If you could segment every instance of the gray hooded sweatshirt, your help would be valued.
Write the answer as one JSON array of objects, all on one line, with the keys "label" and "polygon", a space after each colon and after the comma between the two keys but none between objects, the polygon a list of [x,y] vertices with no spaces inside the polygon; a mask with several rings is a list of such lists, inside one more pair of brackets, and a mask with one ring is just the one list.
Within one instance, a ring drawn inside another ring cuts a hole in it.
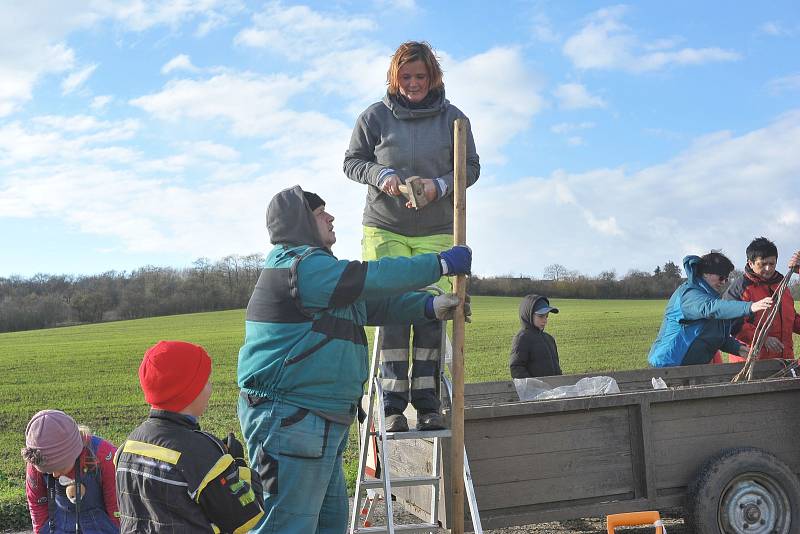
[{"label": "gray hooded sweatshirt", "polygon": [[[467,117],[446,99],[442,88],[437,99],[427,107],[412,109],[401,104],[396,97],[387,94],[382,101],[371,105],[358,117],[344,161],[344,171],[348,178],[368,186],[363,222],[364,226],[379,228],[403,235],[413,237],[453,233],[453,153],[454,119]],[[447,186],[444,196],[420,210],[406,208],[404,196],[393,197],[384,193],[378,188],[381,170],[392,168],[402,181],[411,176],[434,179],[441,178]],[[479,177],[480,165],[469,123],[467,133],[467,185],[472,186]]]}]

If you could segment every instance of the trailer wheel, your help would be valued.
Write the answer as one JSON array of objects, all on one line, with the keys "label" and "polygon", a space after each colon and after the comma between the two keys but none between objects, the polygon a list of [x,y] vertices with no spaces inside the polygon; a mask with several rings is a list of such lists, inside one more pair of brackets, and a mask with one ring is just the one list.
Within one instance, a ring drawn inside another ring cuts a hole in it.
[{"label": "trailer wheel", "polygon": [[689,485],[687,493],[687,518],[697,534],[787,534],[800,531],[800,481],[787,465],[773,455],[761,449],[753,448],[731,448],[724,451],[706,462],[693,482]]}]

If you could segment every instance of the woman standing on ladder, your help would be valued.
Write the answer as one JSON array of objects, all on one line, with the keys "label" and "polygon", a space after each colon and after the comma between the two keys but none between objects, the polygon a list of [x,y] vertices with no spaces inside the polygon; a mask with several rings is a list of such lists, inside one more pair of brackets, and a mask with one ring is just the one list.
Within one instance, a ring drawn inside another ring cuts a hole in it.
[{"label": "woman standing on ladder", "polygon": [[[368,187],[364,213],[362,249],[364,261],[389,256],[411,256],[449,249],[453,243],[453,120],[467,117],[446,99],[440,64],[428,43],[411,41],[402,44],[393,55],[387,74],[388,90],[382,101],[372,104],[358,117],[344,161],[344,171],[347,177]],[[408,424],[403,412],[410,401],[418,413],[417,430],[432,430],[444,428],[437,391],[440,360],[441,326],[438,322],[414,325],[410,384],[408,346],[411,326],[385,326],[381,356],[381,372],[387,432],[408,431]],[[480,164],[471,132],[468,128],[467,153],[467,184],[472,185],[479,178]],[[417,207],[403,196],[401,188],[411,176],[419,177],[426,203]],[[443,277],[438,283],[447,293],[452,291],[451,283]]]}]

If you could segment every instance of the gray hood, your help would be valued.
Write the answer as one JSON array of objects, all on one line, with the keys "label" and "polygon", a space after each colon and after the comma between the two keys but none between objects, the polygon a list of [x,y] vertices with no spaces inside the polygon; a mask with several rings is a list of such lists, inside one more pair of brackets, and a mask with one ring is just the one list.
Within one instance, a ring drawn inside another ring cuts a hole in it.
[{"label": "gray hood", "polygon": [[301,186],[294,186],[280,192],[273,197],[268,206],[266,214],[266,221],[271,243],[275,245],[290,245],[295,246],[306,245],[318,247],[330,251],[324,244],[317,228],[316,219],[305,198]]},{"label": "gray hood", "polygon": [[420,108],[411,108],[403,105],[398,98],[391,95],[387,92],[383,98],[383,102],[386,107],[391,110],[393,115],[398,119],[403,120],[422,118],[440,114],[449,105],[449,101],[445,97],[444,87],[437,91],[439,92],[438,98],[433,101],[430,105]]},{"label": "gray hood", "polygon": [[537,302],[540,300],[547,300],[546,297],[533,294],[525,296],[519,307],[519,316],[523,327],[530,328],[535,328],[532,321],[534,313],[533,311]]}]

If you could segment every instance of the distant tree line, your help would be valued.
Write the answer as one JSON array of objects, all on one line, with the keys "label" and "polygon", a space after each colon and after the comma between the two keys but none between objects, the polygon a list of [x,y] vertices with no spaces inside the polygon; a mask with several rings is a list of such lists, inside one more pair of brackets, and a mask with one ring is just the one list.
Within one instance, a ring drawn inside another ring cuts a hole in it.
[{"label": "distant tree line", "polygon": [[[662,266],[656,266],[652,273],[639,270],[631,270],[620,278],[614,270],[601,272],[598,276],[587,276],[567,268],[559,263],[546,266],[541,279],[522,276],[505,276],[484,278],[477,276],[470,277],[469,292],[473,295],[514,296],[523,296],[527,294],[540,294],[556,298],[602,299],[668,299],[676,288],[685,281],[680,267],[670,260]],[[795,277],[790,284],[789,289],[796,300],[800,299],[800,277]],[[742,271],[734,270],[730,276],[730,280],[734,280],[743,275]]]},{"label": "distant tree line", "polygon": [[652,273],[639,270],[631,270],[620,279],[615,270],[601,272],[598,276],[587,276],[567,268],[560,264],[552,264],[545,268],[541,279],[529,277],[500,277],[482,278],[474,275],[470,279],[469,291],[474,295],[521,296],[532,293],[545,295],[554,298],[615,299],[635,299],[668,298],[678,285],[683,281],[681,269],[675,263],[670,261],[663,266],[657,266]]},{"label": "distant tree line", "polygon": [[259,253],[245,256],[231,255],[215,262],[205,258],[197,259],[189,269],[148,266],[129,272],[111,271],[96,275],[82,276],[37,274],[29,278],[16,277],[0,278],[0,332],[27,330],[64,325],[242,308],[246,306],[264,263],[264,256]]},{"label": "distant tree line", "polygon": [[[27,330],[65,325],[241,308],[245,307],[263,266],[264,258],[260,253],[245,256],[231,255],[215,262],[205,258],[197,259],[188,269],[148,266],[129,272],[110,271],[99,275],[83,276],[38,274],[28,278],[16,277],[0,278],[0,332]],[[683,280],[680,267],[670,261],[651,272],[632,270],[620,278],[614,270],[603,272],[593,278],[571,270],[557,263],[545,268],[542,279],[520,276],[470,277],[469,292],[474,295],[522,297],[530,292],[556,298],[609,299],[632,299],[667,298]],[[791,287],[795,298],[800,298],[800,284],[795,280]],[[740,276],[742,272],[733,272],[731,279]]]}]

